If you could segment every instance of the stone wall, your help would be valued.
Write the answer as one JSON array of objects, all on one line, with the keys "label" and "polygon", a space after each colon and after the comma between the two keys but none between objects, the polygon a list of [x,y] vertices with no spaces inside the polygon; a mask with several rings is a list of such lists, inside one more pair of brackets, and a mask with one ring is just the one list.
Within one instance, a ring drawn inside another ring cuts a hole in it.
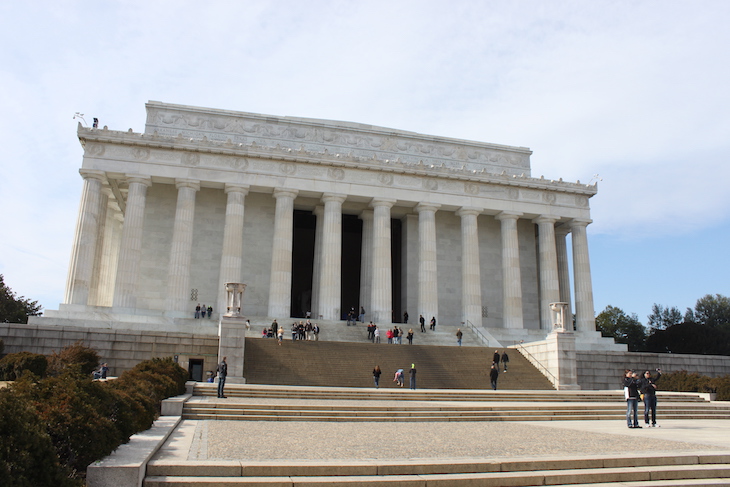
[{"label": "stone wall", "polygon": [[597,390],[620,389],[625,369],[629,369],[641,371],[661,368],[663,372],[671,372],[683,370],[713,377],[730,374],[730,357],[724,356],[681,354],[664,354],[636,352],[582,351],[577,353],[577,364],[578,382],[583,390]]},{"label": "stone wall", "polygon": [[156,357],[171,357],[178,356],[178,363],[187,370],[189,359],[204,359],[203,371],[215,370],[218,350],[218,337],[178,333],[101,329],[60,326],[47,326],[0,323],[0,335],[5,345],[5,353],[14,353],[25,351],[47,355],[58,352],[63,348],[80,340],[84,345],[94,349],[100,354],[101,360],[109,364],[111,376],[117,376],[144,360]]}]

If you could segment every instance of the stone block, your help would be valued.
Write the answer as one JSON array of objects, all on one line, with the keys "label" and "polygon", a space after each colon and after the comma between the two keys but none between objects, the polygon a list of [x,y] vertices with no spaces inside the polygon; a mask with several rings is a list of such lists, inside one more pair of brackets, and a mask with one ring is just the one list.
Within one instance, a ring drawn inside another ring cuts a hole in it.
[{"label": "stone block", "polygon": [[149,430],[132,436],[127,444],[122,445],[110,455],[99,461],[92,463],[87,469],[87,487],[96,487],[141,486],[145,475],[146,464],[152,456],[161,446],[180,421],[180,417],[162,417],[154,422],[153,426]]}]

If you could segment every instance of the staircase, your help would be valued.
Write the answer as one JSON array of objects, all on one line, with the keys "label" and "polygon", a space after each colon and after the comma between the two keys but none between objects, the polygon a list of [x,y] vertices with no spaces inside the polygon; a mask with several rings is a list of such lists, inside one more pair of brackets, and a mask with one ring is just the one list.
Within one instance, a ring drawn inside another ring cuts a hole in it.
[{"label": "staircase", "polygon": [[[280,347],[275,339],[246,338],[244,361],[244,376],[248,384],[263,384],[350,387],[373,387],[372,370],[378,364],[383,372],[380,382],[381,388],[394,388],[396,384],[392,380],[396,369],[403,368],[406,375],[405,388],[409,388],[408,373],[412,363],[417,367],[417,388],[422,389],[490,389],[489,373],[493,350],[477,347],[375,344],[369,342],[299,341],[285,340]],[[509,350],[510,359],[508,372],[500,371],[498,390],[552,390],[552,384],[516,350]]]},{"label": "staircase", "polygon": [[153,461],[148,464],[144,487],[201,486],[232,487],[247,486],[300,486],[319,487],[376,485],[434,487],[479,486],[535,486],[540,485],[605,486],[611,484],[624,487],[715,486],[730,486],[730,454],[715,453],[641,456],[619,455],[506,460],[485,460],[473,459],[423,462],[371,461],[349,462],[290,462],[286,461],[262,462],[231,461],[190,463]]},{"label": "staircase", "polygon": [[[183,407],[183,419],[200,420],[283,421],[392,421],[425,422],[444,421],[546,421],[569,420],[623,420],[625,416],[625,404],[622,392],[526,391],[420,390],[413,391],[399,388],[383,389],[332,388],[226,385],[227,400],[217,400],[215,384],[196,384],[193,396]],[[659,392],[661,419],[730,419],[730,404],[709,403],[697,395]]]}]

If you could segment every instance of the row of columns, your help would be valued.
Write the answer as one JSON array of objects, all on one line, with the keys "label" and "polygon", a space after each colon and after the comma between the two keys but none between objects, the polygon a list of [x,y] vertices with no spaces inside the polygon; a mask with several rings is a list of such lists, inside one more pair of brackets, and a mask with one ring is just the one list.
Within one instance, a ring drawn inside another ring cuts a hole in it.
[{"label": "row of columns", "polygon": [[[104,172],[82,169],[84,184],[67,286],[66,303],[87,305],[94,300],[93,291],[105,285],[93,271],[102,255],[108,255],[115,250],[107,248],[112,240],[118,240],[118,258],[112,267],[115,272],[113,307],[135,309],[147,188],[151,185],[150,177],[128,176],[129,190],[120,240],[108,238],[115,227],[104,228],[108,198],[103,187]],[[541,328],[551,329],[549,303],[570,301],[566,236],[571,231],[575,293],[576,328],[580,331],[595,331],[592,290],[586,228],[590,220],[574,220],[556,230],[556,217],[540,216],[532,221],[538,226],[538,256]],[[373,199],[369,208],[360,215],[363,221],[360,302],[369,306],[374,322],[386,323],[392,320],[391,210],[396,201],[391,199]],[[330,320],[341,319],[341,279],[342,207],[347,195],[325,193],[315,212],[317,219],[312,304],[315,314]],[[189,305],[190,276],[196,195],[200,188],[199,180],[176,179],[177,201],[169,264],[167,310],[185,312]],[[294,200],[298,194],[296,190],[276,189],[273,194],[276,201],[268,312],[273,317],[289,317],[290,309]],[[517,223],[523,213],[503,211],[495,216],[501,226],[503,293],[503,327],[510,329],[523,329],[522,284]],[[418,218],[418,312],[426,317],[438,315],[437,245],[435,215],[440,205],[420,202],[415,208]],[[484,209],[463,206],[455,213],[461,218],[462,266],[462,321],[481,326],[482,300],[477,219]],[[245,185],[226,184],[227,201],[220,273],[219,311],[225,308],[225,282],[242,282],[243,231],[245,200],[250,188]]]}]

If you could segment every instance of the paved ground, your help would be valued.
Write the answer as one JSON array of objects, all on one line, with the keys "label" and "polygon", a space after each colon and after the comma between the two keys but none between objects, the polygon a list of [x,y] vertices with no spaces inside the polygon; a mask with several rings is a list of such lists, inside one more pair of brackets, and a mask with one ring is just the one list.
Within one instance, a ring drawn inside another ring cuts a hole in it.
[{"label": "paved ground", "polygon": [[634,453],[638,456],[663,452],[674,452],[730,450],[730,420],[667,420],[658,428],[628,429],[623,421],[477,422],[441,422],[421,423],[399,422],[316,422],[184,420],[154,458],[169,460],[241,460],[262,461],[278,459],[295,460],[365,460],[370,459],[397,460],[479,458],[564,455],[568,457],[601,454]]}]

